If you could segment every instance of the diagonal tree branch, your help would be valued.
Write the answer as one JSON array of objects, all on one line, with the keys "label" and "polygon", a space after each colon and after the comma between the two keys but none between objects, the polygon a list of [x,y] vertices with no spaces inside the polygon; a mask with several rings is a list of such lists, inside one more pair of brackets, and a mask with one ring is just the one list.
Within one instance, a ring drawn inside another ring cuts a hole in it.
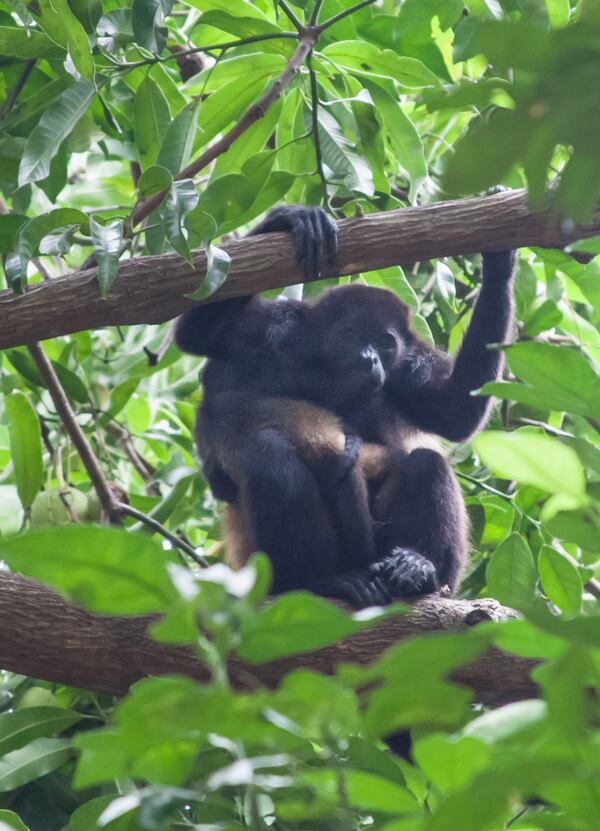
[{"label": "diagonal tree branch", "polygon": [[[302,30],[296,50],[290,59],[283,72],[258,101],[252,105],[233,127],[174,177],[178,180],[192,178],[223,153],[260,118],[264,116],[269,107],[276,101],[298,72],[318,39],[319,33],[316,28],[307,28]],[[132,226],[137,225],[151,213],[163,200],[168,191],[163,191],[141,201],[135,206],[132,218]]]},{"label": "diagonal tree branch", "polygon": [[[18,575],[0,572],[0,668],[52,682],[62,683],[98,692],[124,694],[131,685],[142,677],[178,673],[205,681],[209,676],[191,649],[158,643],[147,635],[147,626],[156,619],[152,617],[123,618],[95,615],[84,611],[67,602],[50,589]],[[230,662],[230,673],[234,686],[241,688],[260,686],[274,687],[289,670],[305,665],[329,675],[340,662],[369,663],[400,639],[416,634],[463,629],[483,621],[511,619],[516,614],[492,600],[458,601],[433,596],[417,601],[411,614],[388,619],[337,644],[312,653],[288,658],[261,665],[249,665],[234,657]],[[535,686],[530,677],[533,662],[491,649],[453,674],[456,680],[473,688],[479,701],[492,705],[535,695]]]},{"label": "diagonal tree branch", "polygon": [[[567,231],[547,212],[531,212],[524,190],[473,199],[452,201],[347,219],[340,222],[340,256],[336,267],[323,272],[322,279],[438,257],[523,246],[560,247],[575,239],[600,234],[600,210],[589,225]],[[93,269],[32,286],[23,296],[0,291],[0,349],[104,326],[163,322],[180,314],[194,304],[185,295],[195,290],[205,275],[206,257],[203,252],[194,252],[192,266],[176,253],[125,260],[107,298],[101,298]],[[222,288],[206,302],[292,285],[305,280],[286,234],[269,234],[230,242],[222,246],[232,257],[231,273]]]}]

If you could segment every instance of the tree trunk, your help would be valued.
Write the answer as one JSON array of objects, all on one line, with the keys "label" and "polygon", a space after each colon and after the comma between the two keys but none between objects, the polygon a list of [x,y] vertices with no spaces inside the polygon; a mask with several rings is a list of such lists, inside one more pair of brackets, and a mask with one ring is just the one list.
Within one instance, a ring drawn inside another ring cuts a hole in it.
[{"label": "tree trunk", "polygon": [[[146,627],[157,618],[152,616],[121,618],[90,614],[67,602],[52,590],[21,576],[0,572],[0,668],[44,680],[101,692],[124,694],[133,683],[143,677],[177,673],[206,681],[207,674],[191,649],[158,643],[148,636]],[[507,620],[515,617],[515,613],[490,599],[463,601],[431,596],[415,602],[412,613],[385,620],[335,645],[310,653],[259,665],[246,664],[234,656],[230,663],[230,673],[234,687],[251,690],[257,686],[274,687],[289,670],[304,666],[330,675],[339,662],[369,663],[397,641],[410,635],[463,629],[485,620]],[[477,699],[490,705],[535,696],[535,686],[529,677],[533,662],[494,650],[490,650],[454,673],[454,678],[474,689]]]},{"label": "tree trunk", "polygon": [[[560,247],[575,239],[600,233],[600,211],[589,226],[568,230],[547,212],[529,211],[525,192],[519,190],[481,198],[452,201],[347,219],[340,222],[340,256],[336,267],[321,274],[322,279],[439,257],[525,246]],[[192,267],[177,254],[135,258],[122,262],[118,277],[106,299],[101,298],[93,269],[32,286],[24,295],[17,296],[8,291],[0,293],[0,349],[104,326],[163,322],[180,314],[193,304],[185,295],[197,289],[205,274],[206,258],[204,252],[195,252]],[[222,246],[232,257],[230,276],[222,287],[208,302],[303,282],[303,274],[295,259],[288,235],[277,233],[229,242]]]}]

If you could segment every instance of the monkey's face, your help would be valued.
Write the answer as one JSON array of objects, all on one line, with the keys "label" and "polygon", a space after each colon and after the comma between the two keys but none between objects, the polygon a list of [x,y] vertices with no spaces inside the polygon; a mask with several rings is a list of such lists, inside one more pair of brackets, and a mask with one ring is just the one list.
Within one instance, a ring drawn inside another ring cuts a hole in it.
[{"label": "monkey's face", "polygon": [[383,387],[388,372],[400,362],[404,344],[403,340],[392,321],[374,321],[367,316],[353,315],[348,317],[343,317],[332,325],[323,335],[320,352],[320,359],[336,384],[344,390],[348,398],[375,393]]},{"label": "monkey's face", "polygon": [[388,373],[400,363],[411,337],[408,321],[408,311],[405,305],[389,291],[358,284],[352,284],[333,289],[323,295],[313,308],[313,346],[316,350],[318,361],[329,375],[341,397],[347,400],[376,393],[383,387]]}]

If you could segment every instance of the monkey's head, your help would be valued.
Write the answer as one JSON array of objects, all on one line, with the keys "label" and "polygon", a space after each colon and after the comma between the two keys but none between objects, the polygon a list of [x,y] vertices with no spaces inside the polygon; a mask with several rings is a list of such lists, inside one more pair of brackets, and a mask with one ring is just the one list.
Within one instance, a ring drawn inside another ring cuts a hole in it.
[{"label": "monkey's head", "polygon": [[343,389],[345,399],[367,396],[380,390],[385,382],[387,373],[401,362],[409,346],[416,339],[409,328],[409,309],[393,292],[359,284],[353,284],[330,289],[313,306],[314,342],[319,361]]}]

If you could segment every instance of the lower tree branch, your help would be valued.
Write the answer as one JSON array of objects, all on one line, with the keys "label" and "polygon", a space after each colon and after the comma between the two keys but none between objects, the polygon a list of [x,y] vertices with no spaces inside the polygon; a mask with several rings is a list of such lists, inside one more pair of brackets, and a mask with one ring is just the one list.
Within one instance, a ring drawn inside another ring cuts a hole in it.
[{"label": "lower tree branch", "polygon": [[[525,191],[514,191],[486,197],[446,202],[347,219],[339,223],[341,251],[337,266],[322,273],[323,279],[439,257],[525,246],[562,247],[573,239],[600,234],[600,210],[588,226],[566,230],[550,213],[530,211]],[[104,326],[164,322],[182,313],[194,303],[184,296],[197,288],[206,272],[206,255],[195,251],[192,266],[177,254],[132,259],[122,262],[119,274],[106,299],[101,298],[94,270],[83,271],[30,287],[23,296],[0,291],[0,349]],[[297,264],[289,236],[284,234],[270,234],[228,242],[222,246],[232,258],[231,271],[225,285],[206,302],[292,285],[304,281],[302,268]]]},{"label": "lower tree branch", "polygon": [[[143,677],[177,673],[206,682],[208,675],[191,649],[157,643],[145,631],[155,617],[120,618],[90,614],[68,603],[52,590],[16,574],[0,573],[0,668],[52,682],[61,683],[94,691],[124,694],[133,683]],[[516,614],[490,599],[462,601],[431,596],[415,602],[412,613],[384,621],[335,645],[307,655],[296,656],[262,665],[249,665],[234,657],[230,664],[231,679],[237,688],[248,689],[258,686],[274,687],[289,670],[304,666],[330,675],[339,662],[369,663],[400,639],[416,634],[463,629],[482,621],[512,619]],[[452,677],[474,689],[477,700],[494,705],[535,695],[535,686],[529,676],[534,662],[491,650],[456,672]]]},{"label": "lower tree branch", "polygon": [[97,494],[104,513],[113,524],[121,524],[121,518],[110,486],[99,462],[87,438],[78,423],[76,417],[62,385],[52,365],[40,344],[36,342],[28,344],[29,352],[52,399],[58,415],[79,455]]}]

